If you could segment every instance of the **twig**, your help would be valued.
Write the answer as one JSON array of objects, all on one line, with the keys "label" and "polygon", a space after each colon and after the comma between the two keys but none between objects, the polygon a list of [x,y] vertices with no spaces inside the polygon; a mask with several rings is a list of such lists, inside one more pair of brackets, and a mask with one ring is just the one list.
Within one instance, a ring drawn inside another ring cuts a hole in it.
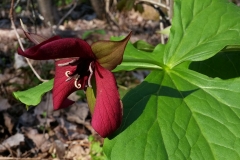
[{"label": "twig", "polygon": [[169,11],[169,18],[171,22],[173,15],[173,0],[169,0],[169,8],[170,6]]},{"label": "twig", "polygon": [[[171,6],[171,0],[166,0],[164,5],[161,1],[161,0],[158,1],[160,2],[156,2],[151,0],[139,0],[135,3],[139,4],[137,3],[141,4],[139,3],[143,4],[142,3],[149,5],[158,11],[160,20],[160,31],[164,29],[166,27],[171,25],[171,23],[169,19],[162,10],[162,8],[163,8],[167,9],[168,15],[169,16],[171,12],[170,9],[171,9],[170,4]],[[165,35],[161,35],[160,38],[160,42],[163,44],[167,43],[165,41],[166,36]]]},{"label": "twig", "polygon": [[17,0],[16,5],[15,3],[14,7],[15,9],[18,4],[19,4],[20,0]]},{"label": "twig", "polygon": [[45,117],[44,118],[44,123],[43,134],[46,139],[49,139],[46,137],[45,130],[46,132],[47,123],[47,119],[49,110],[50,102],[51,97],[49,96],[51,96],[50,93],[47,93],[46,96],[46,103],[47,107],[45,111],[46,113]]},{"label": "twig", "polygon": [[[113,16],[109,10],[110,6],[110,0],[105,0],[105,11],[110,21],[112,21],[114,24],[115,25],[119,28],[119,26],[117,22],[115,21]],[[114,1],[114,3],[115,3],[115,2]]]},{"label": "twig", "polygon": [[36,34],[37,32],[36,25],[37,15],[34,5],[34,4],[33,0],[31,0],[32,9],[33,17],[34,18],[33,23],[35,31]]},{"label": "twig", "polygon": [[77,1],[75,0],[73,3],[73,7],[61,18],[57,25],[57,30],[59,27],[59,26],[68,15],[72,13],[71,12],[75,9],[77,5]]},{"label": "twig", "polygon": [[11,149],[10,145],[7,143],[4,145],[5,149],[6,147],[12,157],[14,157],[13,152]]},{"label": "twig", "polygon": [[160,3],[150,0],[139,0],[135,3],[146,2],[156,5],[160,7],[166,8],[168,11],[170,9],[169,6],[168,6],[164,4]]},{"label": "twig", "polygon": [[[20,46],[23,51],[25,50],[23,46],[19,35],[16,29],[16,27],[14,23],[13,16],[14,0],[11,1],[11,6],[9,15],[10,21],[11,19],[12,26],[15,32],[16,36],[18,40],[18,42]],[[26,60],[31,69],[38,79],[43,82],[47,82],[49,80],[46,80],[42,79],[33,67],[29,59],[25,57]]]}]

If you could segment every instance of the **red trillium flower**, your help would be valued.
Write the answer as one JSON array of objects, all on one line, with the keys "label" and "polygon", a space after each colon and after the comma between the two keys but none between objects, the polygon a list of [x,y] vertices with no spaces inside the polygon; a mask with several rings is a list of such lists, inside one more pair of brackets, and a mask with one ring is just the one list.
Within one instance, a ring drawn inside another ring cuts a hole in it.
[{"label": "red trillium flower", "polygon": [[86,91],[88,102],[92,116],[92,126],[99,135],[103,137],[106,137],[113,133],[120,125],[122,120],[122,105],[118,91],[115,78],[111,71],[122,62],[123,53],[131,34],[131,32],[126,38],[121,41],[99,41],[92,44],[91,46],[83,40],[76,38],[62,38],[58,36],[55,36],[49,39],[44,38],[39,35],[30,33],[24,30],[25,34],[30,40],[36,44],[36,45],[24,51],[18,48],[18,53],[21,55],[34,60],[42,60],[55,59],[55,73],[53,91],[53,105],[55,110],[58,109],[67,107],[74,102],[66,98],[73,92],[81,89]]}]

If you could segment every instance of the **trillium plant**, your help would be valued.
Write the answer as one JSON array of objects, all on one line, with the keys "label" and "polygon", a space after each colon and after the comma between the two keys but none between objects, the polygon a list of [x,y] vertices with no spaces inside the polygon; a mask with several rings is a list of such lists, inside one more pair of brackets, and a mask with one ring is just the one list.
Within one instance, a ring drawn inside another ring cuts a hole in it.
[{"label": "trillium plant", "polygon": [[[53,89],[55,109],[63,108],[73,103],[66,99],[68,94],[78,89],[86,90],[87,97],[96,97],[96,101],[92,98],[89,106],[93,106],[91,110],[93,117],[92,124],[94,128],[101,136],[105,137],[103,149],[108,159],[115,160],[184,160],[188,159],[201,160],[240,160],[240,154],[240,22],[240,8],[227,0],[174,0],[174,14],[167,44],[159,44],[153,47],[142,41],[138,41],[133,44],[127,42],[130,35],[123,40],[115,37],[112,41],[102,41],[94,43],[90,46],[81,40],[71,39],[62,39],[55,37],[48,39],[25,51],[18,49],[18,54],[34,59],[56,59],[56,75]],[[123,108],[123,117],[121,111],[121,105],[114,77],[111,72],[130,71],[143,68],[152,71],[140,85],[131,90],[122,98]],[[16,97],[24,103],[29,103],[26,99],[27,93],[35,93],[36,89],[46,91],[44,88],[48,82],[27,91],[13,93]],[[28,37],[33,36],[27,33]]]},{"label": "trillium plant", "polygon": [[[115,67],[121,63],[125,47],[130,37],[131,33],[124,39],[120,41],[99,41],[92,44],[91,46],[83,40],[76,38],[62,38],[57,36],[47,39],[39,35],[27,32],[24,26],[22,25],[26,36],[36,45],[24,51],[20,48],[18,48],[18,54],[34,60],[44,60],[55,59],[55,73],[53,89],[53,105],[55,110],[67,107],[75,103],[67,98],[72,92],[79,90],[83,90],[87,92],[87,97],[92,115],[92,126],[102,137],[106,137],[115,131],[120,126],[122,119],[122,103],[117,88],[116,80],[111,72]],[[96,97],[93,89],[92,88],[92,83],[96,83]]]}]

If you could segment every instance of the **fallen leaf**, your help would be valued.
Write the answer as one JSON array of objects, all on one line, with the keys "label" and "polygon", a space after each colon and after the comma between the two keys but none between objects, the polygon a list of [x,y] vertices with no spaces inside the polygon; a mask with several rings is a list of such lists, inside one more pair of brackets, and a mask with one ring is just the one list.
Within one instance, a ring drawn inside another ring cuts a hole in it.
[{"label": "fallen leaf", "polygon": [[23,134],[19,133],[16,133],[16,134],[3,141],[1,145],[0,143],[0,153],[6,151],[7,149],[7,147],[13,148],[11,147],[17,146],[22,142],[24,142],[24,138]]},{"label": "fallen leaf", "polygon": [[66,108],[64,113],[66,114],[66,117],[68,121],[73,122],[80,124],[84,124],[85,120],[89,114],[89,109],[87,103],[79,102],[78,103],[74,103],[71,107],[67,108]]},{"label": "fallen leaf", "polygon": [[63,143],[59,140],[55,140],[53,144],[55,149],[56,149],[56,153],[58,158],[62,159],[64,157],[65,153],[65,148],[64,143]]},{"label": "fallen leaf", "polygon": [[15,69],[19,69],[19,68],[28,66],[28,64],[26,62],[24,57],[16,53],[14,55],[14,67]]},{"label": "fallen leaf", "polygon": [[4,119],[4,123],[7,128],[9,133],[12,134],[13,128],[15,124],[15,121],[13,117],[6,112],[4,112],[3,115]]},{"label": "fallen leaf", "polygon": [[8,100],[0,97],[0,112],[6,110],[11,107],[9,103],[8,104]]},{"label": "fallen leaf", "polygon": [[[51,146],[51,142],[46,139],[44,134],[39,134],[37,130],[35,129],[33,129],[29,127],[22,127],[22,131],[27,138],[31,139],[34,143],[36,146],[38,150],[39,148],[42,152],[46,152]],[[43,146],[45,147],[42,147]]]}]

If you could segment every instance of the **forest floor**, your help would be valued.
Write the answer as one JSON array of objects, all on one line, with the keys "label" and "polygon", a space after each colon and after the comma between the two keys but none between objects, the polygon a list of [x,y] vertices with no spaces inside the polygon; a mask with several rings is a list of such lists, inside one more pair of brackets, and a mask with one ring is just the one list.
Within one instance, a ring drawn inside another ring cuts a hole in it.
[{"label": "forest floor", "polygon": [[[13,93],[15,91],[25,90],[41,83],[34,75],[24,59],[16,54],[16,50],[19,45],[14,30],[10,28],[0,28],[0,159],[72,159],[91,160],[89,159],[101,160],[105,159],[102,149],[104,139],[99,136],[90,125],[91,117],[84,95],[80,93],[71,94],[71,98],[77,102],[68,108],[60,110],[53,111],[52,107],[51,92],[44,95],[40,104],[36,106],[26,106],[14,98]],[[133,11],[123,13],[116,13],[117,21],[118,26],[97,19],[93,19],[89,21],[81,19],[75,20],[69,20],[58,28],[54,27],[48,27],[40,26],[34,27],[29,24],[28,29],[32,32],[37,31],[37,33],[46,37],[50,37],[55,34],[65,37],[76,37],[85,39],[90,44],[98,40],[109,40],[111,36],[125,36],[132,30],[131,42],[135,42],[138,40],[143,40],[155,46],[160,42],[160,35],[155,31],[159,31],[159,21],[152,19],[156,19],[156,15],[147,13],[143,14]],[[127,72],[115,73],[118,83],[126,88],[130,88],[140,83],[147,74],[144,70],[137,72]],[[38,73],[45,79],[50,79],[54,77],[54,72],[53,61],[31,61]],[[26,39],[19,25],[17,25],[17,30],[25,47],[33,46]],[[148,12],[155,12],[153,9]]]}]

